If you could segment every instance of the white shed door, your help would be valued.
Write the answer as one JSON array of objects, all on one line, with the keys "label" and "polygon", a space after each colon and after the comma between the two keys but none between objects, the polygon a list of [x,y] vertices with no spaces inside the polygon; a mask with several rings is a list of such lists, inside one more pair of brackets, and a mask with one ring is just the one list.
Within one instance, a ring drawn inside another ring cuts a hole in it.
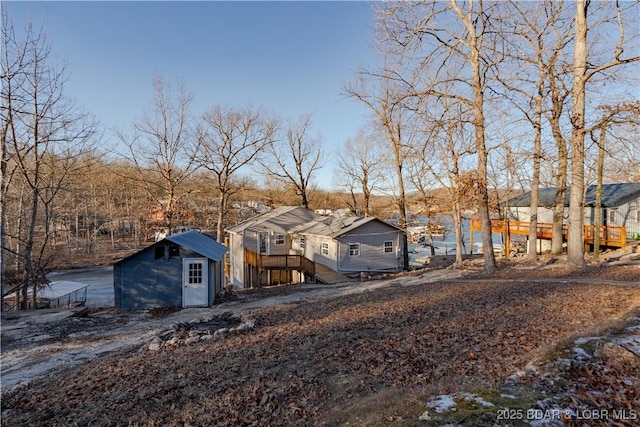
[{"label": "white shed door", "polygon": [[182,301],[183,307],[208,306],[208,264],[206,258],[185,258],[183,261],[183,296]]}]

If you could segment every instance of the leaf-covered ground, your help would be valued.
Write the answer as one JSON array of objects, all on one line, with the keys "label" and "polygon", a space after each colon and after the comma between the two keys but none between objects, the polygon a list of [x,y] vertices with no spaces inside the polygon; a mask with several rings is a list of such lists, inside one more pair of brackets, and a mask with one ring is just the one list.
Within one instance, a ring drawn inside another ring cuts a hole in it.
[{"label": "leaf-covered ground", "polygon": [[[594,335],[628,317],[640,304],[640,286],[579,283],[568,278],[550,280],[549,273],[537,275],[525,270],[499,277],[522,279],[511,283],[480,276],[475,280],[451,281],[385,289],[294,306],[263,309],[253,313],[256,328],[220,339],[156,351],[141,350],[97,359],[79,367],[62,370],[2,395],[2,425],[13,426],[33,425],[252,426],[423,425],[419,418],[429,396],[466,390],[501,388],[511,375],[555,348],[558,343],[569,338]],[[640,281],[640,267],[633,265],[590,274],[589,279]],[[607,374],[578,372],[602,384]],[[604,396],[599,404],[612,405]]]}]

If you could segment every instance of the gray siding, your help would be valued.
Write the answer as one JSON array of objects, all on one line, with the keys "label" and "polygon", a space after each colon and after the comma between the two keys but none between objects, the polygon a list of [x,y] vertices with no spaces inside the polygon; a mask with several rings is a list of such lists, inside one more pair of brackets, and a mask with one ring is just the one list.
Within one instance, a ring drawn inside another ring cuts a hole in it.
[{"label": "gray siding", "polygon": [[[338,271],[344,273],[360,271],[375,271],[398,270],[403,269],[403,245],[402,232],[392,227],[377,221],[373,221],[359,227],[351,232],[340,236],[338,240],[339,244],[338,259]],[[349,254],[349,243],[360,243],[360,255],[354,255]],[[389,241],[393,242],[393,250],[389,253],[384,252],[384,241]]]},{"label": "gray siding", "polygon": [[182,306],[182,258],[154,259],[154,245],[113,266],[114,268],[114,278],[115,306],[122,309],[142,309],[167,306]]},{"label": "gray siding", "polygon": [[[338,265],[337,260],[339,243],[327,236],[306,236],[306,243],[303,255],[311,260],[324,265],[338,272]],[[328,254],[322,254],[322,243],[328,243]]]},{"label": "gray siding", "polygon": [[[145,309],[157,307],[182,306],[182,300],[183,258],[204,258],[199,254],[180,246],[180,257],[155,259],[155,244],[114,265],[114,289],[115,307],[122,309]],[[209,305],[213,304],[216,295],[222,291],[224,280],[223,263],[208,259],[208,301]]]}]

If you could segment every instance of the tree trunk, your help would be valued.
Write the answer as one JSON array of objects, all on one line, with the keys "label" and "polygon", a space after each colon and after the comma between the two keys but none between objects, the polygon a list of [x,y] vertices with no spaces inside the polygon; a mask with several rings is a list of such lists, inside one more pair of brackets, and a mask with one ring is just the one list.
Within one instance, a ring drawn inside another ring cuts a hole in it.
[{"label": "tree trunk", "polygon": [[485,141],[485,121],[483,107],[483,94],[480,70],[480,58],[476,39],[473,39],[471,45],[471,61],[474,98],[473,107],[475,134],[475,138],[478,160],[478,210],[481,227],[481,234],[483,245],[484,263],[485,271],[490,273],[497,270],[492,240],[489,206],[487,171],[488,158]]},{"label": "tree trunk", "polygon": [[574,68],[572,122],[572,134],[571,177],[567,260],[570,267],[577,268],[584,268],[584,233],[583,229],[584,215],[584,162],[585,158],[584,145],[585,101],[585,81],[587,49],[587,28],[586,15],[587,7],[586,0],[578,0],[576,6]]},{"label": "tree trunk", "polygon": [[605,150],[606,130],[606,126],[604,123],[600,129],[600,138],[598,146],[597,177],[597,184],[595,206],[594,231],[594,236],[593,259],[595,262],[599,262],[600,242],[600,228],[602,224],[602,192],[603,180],[604,160]]},{"label": "tree trunk", "polygon": [[538,83],[538,93],[536,99],[536,108],[533,122],[534,126],[534,142],[533,165],[531,191],[530,222],[528,256],[530,262],[537,262],[537,236],[538,214],[539,196],[541,152],[542,126],[542,104],[545,78],[544,67],[539,63],[540,79]]},{"label": "tree trunk", "polygon": [[454,213],[453,217],[455,237],[456,239],[456,256],[454,266],[457,268],[462,268],[463,264],[462,254],[464,245],[462,231],[462,226],[461,211],[459,202],[455,201],[453,207]]}]

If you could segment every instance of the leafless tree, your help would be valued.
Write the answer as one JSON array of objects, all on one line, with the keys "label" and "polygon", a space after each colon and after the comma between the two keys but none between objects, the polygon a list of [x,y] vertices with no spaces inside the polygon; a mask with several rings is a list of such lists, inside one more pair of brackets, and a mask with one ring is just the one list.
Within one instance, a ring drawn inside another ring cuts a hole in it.
[{"label": "leafless tree", "polygon": [[204,114],[197,130],[200,151],[197,159],[200,164],[214,175],[214,184],[218,194],[217,235],[217,240],[223,243],[223,224],[228,208],[229,199],[238,188],[234,184],[234,180],[244,167],[252,165],[265,155],[265,149],[273,143],[276,129],[276,121],[264,112],[249,107],[242,109],[225,108],[218,106]]},{"label": "leafless tree", "polygon": [[[46,282],[45,276],[47,265],[51,254],[46,252],[51,233],[50,226],[54,199],[65,186],[69,176],[82,166],[80,160],[85,152],[91,149],[90,143],[96,132],[95,121],[64,96],[64,88],[67,74],[65,68],[57,66],[53,61],[51,46],[44,31],[35,31],[31,25],[27,27],[23,41],[18,40],[8,17],[3,14],[2,37],[2,95],[3,199],[3,207],[11,186],[19,190],[19,195],[12,210],[13,232],[9,235],[16,243],[10,250],[17,261],[16,266],[20,276],[19,281],[23,310],[27,307],[28,290],[31,286],[34,309],[39,287]],[[13,181],[5,180],[7,169],[14,169]]]},{"label": "leafless tree", "polygon": [[[488,152],[486,143],[485,96],[488,87],[487,72],[497,65],[497,60],[487,53],[493,52],[488,48],[493,42],[493,15],[498,4],[470,1],[461,3],[453,0],[446,2],[392,3],[379,9],[379,21],[381,25],[381,36],[385,41],[386,53],[390,52],[398,58],[395,62],[404,62],[404,68],[409,60],[415,63],[412,73],[403,79],[409,86],[408,96],[427,96],[452,99],[466,104],[473,113],[472,123],[475,130],[474,140],[476,148],[477,172],[478,213],[480,218],[485,266],[487,272],[496,270],[495,256],[493,252],[487,184],[487,174]],[[418,76],[428,76],[422,87],[413,83]]]},{"label": "leafless tree", "polygon": [[178,204],[190,191],[184,185],[186,181],[199,167],[196,161],[197,141],[193,136],[191,117],[189,109],[193,98],[182,85],[174,96],[170,85],[165,82],[161,75],[156,75],[153,81],[154,93],[154,106],[143,114],[142,118],[134,123],[132,136],[118,131],[118,137],[129,149],[129,156],[135,165],[135,179],[131,183],[142,186],[157,208],[161,209],[166,226],[171,234],[175,226],[174,219],[178,213]]},{"label": "leafless tree", "polygon": [[599,73],[609,69],[640,60],[640,56],[634,56],[623,58],[624,52],[627,47],[625,37],[625,26],[623,20],[623,13],[637,16],[638,8],[637,3],[629,7],[616,1],[616,19],[620,36],[609,59],[600,65],[588,64],[587,35],[589,27],[587,20],[589,3],[585,0],[577,0],[576,7],[573,82],[572,95],[573,103],[571,117],[572,128],[571,147],[571,178],[567,258],[569,265],[574,268],[582,268],[584,264],[584,233],[583,229],[584,217],[584,202],[585,181],[584,177],[585,167],[585,132],[587,127],[585,123],[586,99],[586,83]]},{"label": "leafless tree", "polygon": [[[349,206],[355,211],[361,212],[365,216],[371,216],[371,198],[373,193],[380,190],[380,186],[383,179],[382,164],[382,154],[378,143],[372,135],[367,135],[361,129],[356,136],[347,140],[344,147],[338,152],[335,179],[338,186],[347,190],[350,195]],[[359,201],[361,193],[362,202]]]},{"label": "leafless tree", "polygon": [[423,137],[421,144],[415,144],[410,160],[411,177],[415,187],[419,189],[425,185],[420,182],[432,180],[446,190],[451,201],[451,209],[456,241],[456,256],[455,267],[462,268],[462,255],[465,251],[462,232],[462,212],[465,199],[464,193],[469,190],[469,159],[475,154],[475,148],[467,124],[471,120],[467,119],[471,114],[466,105],[449,100],[426,97],[425,101],[430,100],[437,104],[421,108],[423,115],[422,121]]},{"label": "leafless tree", "polygon": [[395,173],[396,196],[400,227],[406,228],[407,224],[405,177],[404,167],[408,154],[408,144],[404,133],[406,122],[404,118],[406,111],[402,103],[405,98],[404,92],[399,91],[392,72],[384,70],[379,73],[360,70],[355,80],[344,87],[347,95],[359,101],[370,110],[374,118],[374,127],[380,129],[380,136],[385,140],[390,152],[389,158],[391,166]]},{"label": "leafless tree", "polygon": [[[515,65],[511,68],[517,71],[517,75],[507,75],[504,69],[496,73],[496,78],[505,88],[504,96],[533,128],[533,140],[531,182],[530,230],[528,238],[529,244],[528,259],[534,263],[537,259],[537,237],[539,192],[541,167],[544,102],[548,92],[548,82],[550,66],[548,56],[554,56],[558,53],[549,47],[552,30],[556,28],[556,24],[562,17],[563,4],[551,1],[525,3],[513,1],[503,6],[507,12],[501,21],[502,27],[499,33],[502,41],[499,45],[509,62]],[[557,172],[566,174],[566,166],[563,171]]]},{"label": "leafless tree", "polygon": [[298,122],[290,123],[284,130],[284,138],[267,145],[267,156],[259,162],[269,176],[271,178],[283,184],[294,188],[296,194],[300,199],[300,204],[309,209],[309,193],[312,188],[313,178],[316,172],[323,166],[322,141],[321,137],[311,135],[311,115],[306,115],[299,118]]}]

